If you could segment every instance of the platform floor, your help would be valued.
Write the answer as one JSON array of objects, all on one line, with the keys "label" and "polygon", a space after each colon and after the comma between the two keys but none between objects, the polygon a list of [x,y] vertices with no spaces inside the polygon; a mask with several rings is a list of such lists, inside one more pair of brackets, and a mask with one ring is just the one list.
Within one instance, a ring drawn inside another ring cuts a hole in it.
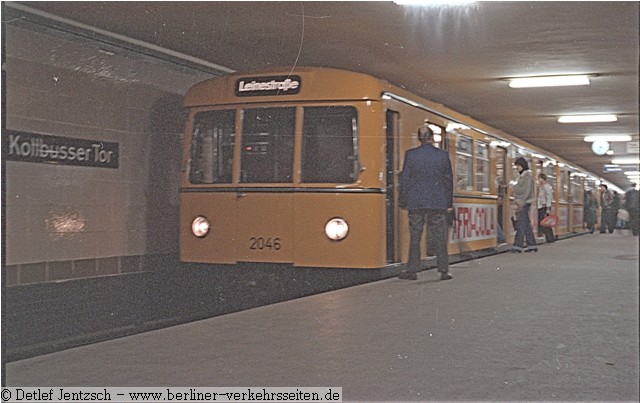
[{"label": "platform floor", "polygon": [[639,311],[638,238],[617,232],[611,235],[584,235],[541,246],[538,254],[502,254],[452,265],[453,280],[441,282],[435,270],[420,273],[417,281],[390,279],[87,346],[7,364],[6,386],[218,386],[342,386],[344,401],[440,401],[477,400],[504,401],[639,401]]}]

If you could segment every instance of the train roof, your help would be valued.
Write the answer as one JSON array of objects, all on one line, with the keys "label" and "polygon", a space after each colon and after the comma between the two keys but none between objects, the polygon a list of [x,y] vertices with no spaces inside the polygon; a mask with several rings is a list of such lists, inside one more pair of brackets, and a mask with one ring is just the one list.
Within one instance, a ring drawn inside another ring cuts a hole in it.
[{"label": "train roof", "polygon": [[[366,74],[345,70],[322,67],[287,67],[238,73],[234,73],[206,80],[196,84],[187,91],[184,100],[184,107],[193,107],[217,104],[275,101],[289,101],[305,99],[314,100],[349,100],[380,99],[381,93],[390,85],[386,81]],[[246,87],[255,87],[264,86],[265,90],[248,90],[243,93],[239,89],[240,84]],[[298,86],[294,90],[286,88],[288,79],[290,84],[296,81]]]}]

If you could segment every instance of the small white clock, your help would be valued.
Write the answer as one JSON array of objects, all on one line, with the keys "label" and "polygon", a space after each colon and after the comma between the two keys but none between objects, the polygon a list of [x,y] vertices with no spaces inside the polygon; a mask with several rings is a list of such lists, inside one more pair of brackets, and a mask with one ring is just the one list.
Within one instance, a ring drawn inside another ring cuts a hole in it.
[{"label": "small white clock", "polygon": [[606,141],[596,141],[592,143],[592,151],[597,155],[605,155],[606,153],[610,148],[610,144]]}]

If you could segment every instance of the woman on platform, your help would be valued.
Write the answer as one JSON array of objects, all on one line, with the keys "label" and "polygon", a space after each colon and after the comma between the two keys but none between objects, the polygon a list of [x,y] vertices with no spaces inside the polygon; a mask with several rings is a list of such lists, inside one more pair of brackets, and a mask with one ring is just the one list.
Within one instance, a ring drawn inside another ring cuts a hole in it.
[{"label": "woman on platform", "polygon": [[551,186],[547,181],[547,177],[544,173],[540,173],[538,177],[539,188],[538,189],[537,207],[538,217],[538,236],[544,235],[547,243],[555,242],[555,236],[552,228],[540,225],[540,223],[546,216],[550,215],[553,204],[553,191]]},{"label": "woman on platform", "polygon": [[[514,253],[529,252],[537,252],[538,248],[537,244],[529,216],[530,206],[535,201],[534,182],[534,178],[529,168],[528,162],[522,157],[518,157],[514,163],[520,175],[517,182],[513,187],[516,218],[516,231],[513,250]],[[526,241],[526,249],[525,246],[525,239]]]}]

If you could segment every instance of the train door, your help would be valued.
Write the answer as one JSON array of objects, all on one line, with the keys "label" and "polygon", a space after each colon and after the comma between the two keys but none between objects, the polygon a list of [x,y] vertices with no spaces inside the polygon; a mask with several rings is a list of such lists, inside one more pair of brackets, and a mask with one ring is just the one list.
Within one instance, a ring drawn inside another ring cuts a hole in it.
[{"label": "train door", "polygon": [[387,179],[386,188],[386,259],[387,263],[399,262],[399,239],[398,235],[399,231],[397,197],[397,183],[398,179],[396,173],[399,172],[398,162],[400,159],[397,155],[399,147],[396,142],[398,137],[399,129],[399,113],[394,111],[388,110],[386,114],[386,175]]}]

